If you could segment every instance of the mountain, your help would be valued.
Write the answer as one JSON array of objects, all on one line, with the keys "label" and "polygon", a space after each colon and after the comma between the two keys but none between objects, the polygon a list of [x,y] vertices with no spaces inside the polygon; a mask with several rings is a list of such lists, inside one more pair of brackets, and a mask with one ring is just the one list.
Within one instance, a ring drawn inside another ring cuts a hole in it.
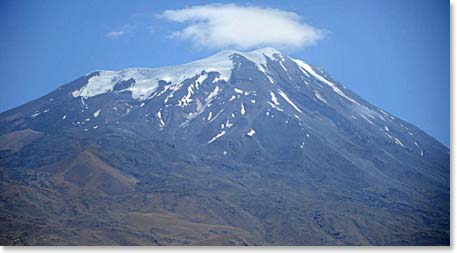
[{"label": "mountain", "polygon": [[0,114],[0,244],[5,245],[450,245],[450,158],[449,149],[416,127],[372,105],[344,87],[322,70],[287,56],[271,47],[249,52],[224,51],[205,59],[178,66],[155,68],[132,68],[116,71],[94,71],[36,100]]}]

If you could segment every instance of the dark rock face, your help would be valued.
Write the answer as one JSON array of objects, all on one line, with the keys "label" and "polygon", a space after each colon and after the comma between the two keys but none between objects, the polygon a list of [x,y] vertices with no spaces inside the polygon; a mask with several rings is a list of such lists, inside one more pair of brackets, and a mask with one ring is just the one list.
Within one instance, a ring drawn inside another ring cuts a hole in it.
[{"label": "dark rock face", "polygon": [[342,86],[322,71],[268,48],[249,53],[223,52],[210,58],[180,66],[157,69],[133,69],[114,72],[94,72],[64,86],[37,100],[0,114],[0,244],[5,245],[449,245],[450,203],[450,150],[416,127],[393,116],[370,104]]}]

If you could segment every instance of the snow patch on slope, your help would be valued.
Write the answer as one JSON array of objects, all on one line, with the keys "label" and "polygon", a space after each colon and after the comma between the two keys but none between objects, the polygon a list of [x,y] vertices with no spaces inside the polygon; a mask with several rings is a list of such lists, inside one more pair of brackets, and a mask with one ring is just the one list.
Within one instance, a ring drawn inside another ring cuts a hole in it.
[{"label": "snow patch on slope", "polygon": [[360,105],[358,102],[348,96],[342,91],[334,84],[323,77],[316,72],[314,70],[311,66],[307,64],[300,60],[291,58],[299,67],[302,71],[304,73],[308,73],[316,78],[323,83],[324,83],[331,87],[334,91],[335,92],[341,96],[355,104]]},{"label": "snow patch on slope", "polygon": [[296,110],[301,113],[303,112],[289,99],[289,98],[282,90],[278,90],[279,95],[284,99]]},{"label": "snow patch on slope", "polygon": [[165,126],[165,122],[163,121],[161,111],[158,111],[157,114],[157,116],[159,120],[159,124],[160,128],[163,128]]},{"label": "snow patch on slope", "polygon": [[101,109],[98,109],[95,113],[94,111],[93,117],[96,118],[100,115]]},{"label": "snow patch on slope", "polygon": [[209,139],[208,144],[212,143],[213,142],[224,135],[225,135],[226,131],[225,133],[225,130],[222,131],[215,136],[210,140]]},{"label": "snow patch on slope", "polygon": [[270,90],[271,101],[277,106],[278,106],[280,105],[278,100],[274,93],[271,91]]},{"label": "snow patch on slope", "polygon": [[327,102],[319,92],[315,90],[314,93],[316,98],[322,102],[327,104]]}]

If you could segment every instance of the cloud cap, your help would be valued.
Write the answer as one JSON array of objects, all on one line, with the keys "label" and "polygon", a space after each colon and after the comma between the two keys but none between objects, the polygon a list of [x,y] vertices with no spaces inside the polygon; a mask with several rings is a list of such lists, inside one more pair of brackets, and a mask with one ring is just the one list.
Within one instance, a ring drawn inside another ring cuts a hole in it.
[{"label": "cloud cap", "polygon": [[232,4],[213,4],[211,5],[202,5],[181,9],[164,11],[160,16],[168,20],[186,24],[185,28],[173,33],[171,37],[192,41],[196,46],[206,48],[231,48],[247,49],[265,46],[272,46],[280,48],[299,48],[313,45],[324,37],[324,31],[302,22],[300,16],[293,12],[289,12],[277,9],[257,7],[255,6],[243,6]]}]

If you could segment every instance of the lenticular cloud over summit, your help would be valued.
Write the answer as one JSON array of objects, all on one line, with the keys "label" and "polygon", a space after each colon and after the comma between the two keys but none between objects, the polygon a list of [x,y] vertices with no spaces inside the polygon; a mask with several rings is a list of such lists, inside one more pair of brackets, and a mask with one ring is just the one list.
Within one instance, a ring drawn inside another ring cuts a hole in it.
[{"label": "lenticular cloud over summit", "polygon": [[231,4],[224,5],[204,5],[174,10],[168,10],[162,13],[161,17],[173,21],[186,24],[185,28],[173,33],[171,37],[187,40],[191,40],[196,46],[208,48],[221,48],[232,47],[245,49],[268,45],[269,46],[298,48],[312,45],[324,37],[324,32],[321,30],[302,22],[300,16],[293,12],[289,12],[277,9],[256,7],[254,6],[242,6]]}]

